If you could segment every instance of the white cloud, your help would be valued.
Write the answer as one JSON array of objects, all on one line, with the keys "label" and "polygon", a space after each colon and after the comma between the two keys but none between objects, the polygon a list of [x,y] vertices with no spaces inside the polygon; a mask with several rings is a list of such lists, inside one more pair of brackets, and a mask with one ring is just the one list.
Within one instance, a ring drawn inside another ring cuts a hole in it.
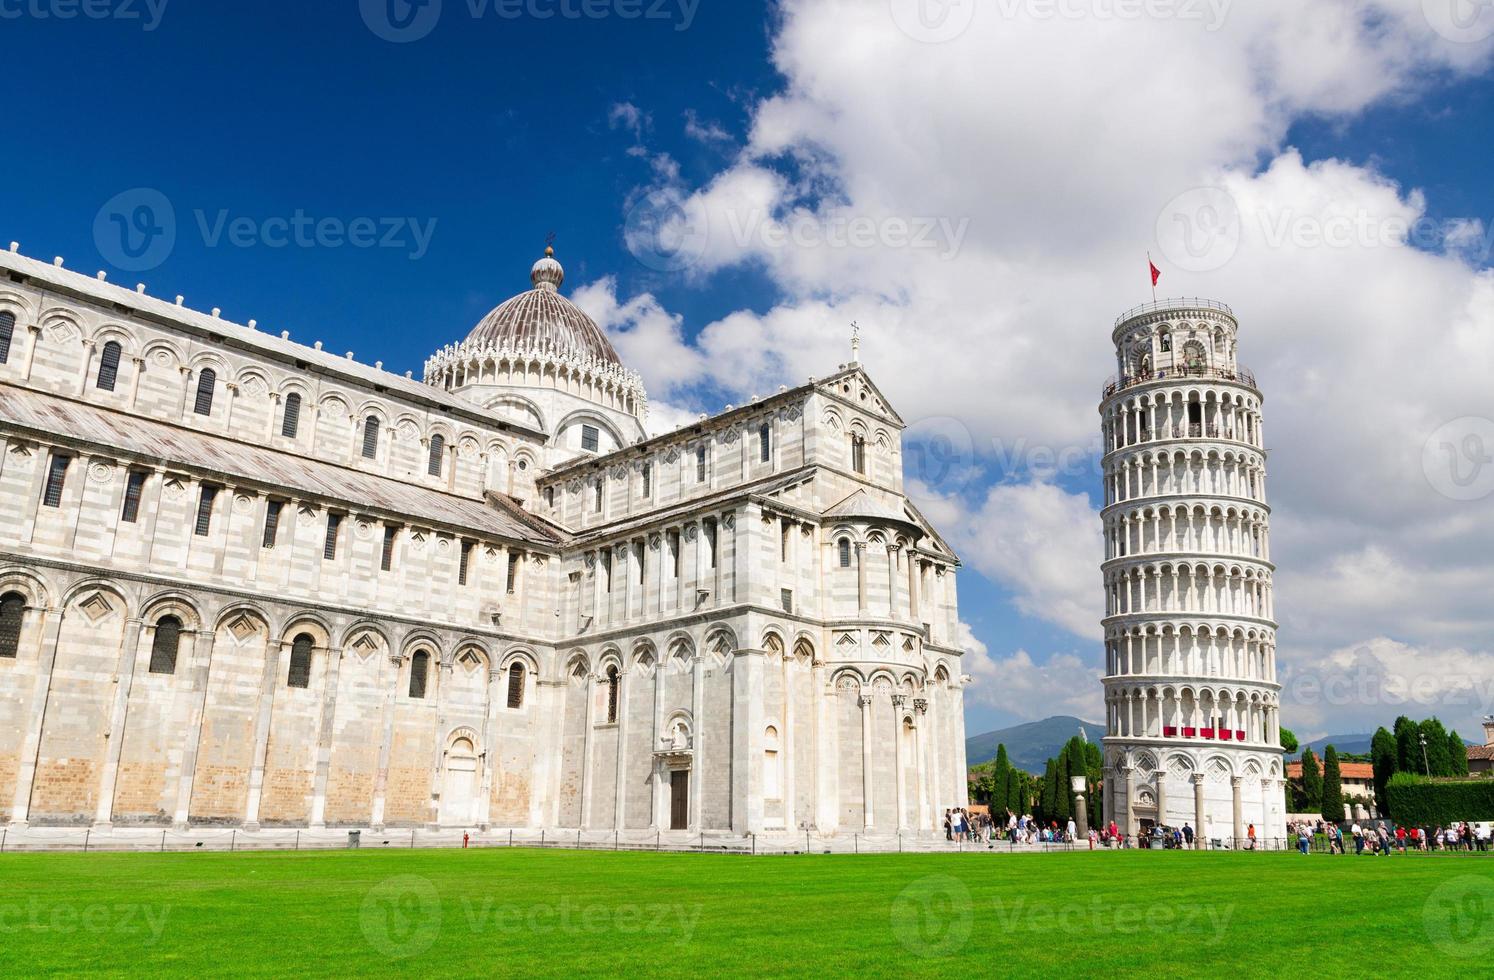
[{"label": "white cloud", "polygon": [[[1228,301],[1241,316],[1241,353],[1264,387],[1282,649],[1300,634],[1308,651],[1350,648],[1370,631],[1421,649],[1475,648],[1494,623],[1486,595],[1494,574],[1494,498],[1457,501],[1424,465],[1425,445],[1450,420],[1491,416],[1488,379],[1494,372],[1494,277],[1474,264],[1488,261],[1478,218],[1428,222],[1426,200],[1359,161],[1305,161],[1282,140],[1301,118],[1347,118],[1381,102],[1412,99],[1488,66],[1492,43],[1450,43],[1410,0],[1258,0],[1228,5],[1218,31],[1176,19],[1039,18],[1034,4],[983,5],[964,36],[943,45],[920,45],[898,30],[884,2],[784,0],[772,51],[784,88],[754,107],[745,146],[725,168],[697,187],[672,172],[659,181],[682,218],[662,225],[691,246],[686,277],[749,264],[762,270],[781,292],[774,307],[722,316],[689,341],[651,298],[621,318],[666,400],[681,401],[701,381],[736,397],[827,372],[843,359],[850,320],[863,326],[863,361],[905,417],[917,424],[951,420],[968,438],[971,471],[996,468],[1005,482],[987,491],[931,481],[920,502],[961,546],[971,566],[1008,588],[1022,612],[1094,639],[1101,601],[1096,514],[1086,499],[1026,476],[1038,453],[1089,459],[1101,381],[1115,368],[1109,335],[1116,312],[1148,298],[1144,253],[1149,247],[1163,269],[1162,295],[1205,295]],[[1238,215],[1238,244],[1223,262],[1194,262],[1168,204],[1197,186],[1226,192]],[[893,243],[910,224],[930,229],[927,236]],[[862,244],[845,232],[859,222],[871,231]],[[1015,473],[998,457],[1017,446]]]},{"label": "white cloud", "polygon": [[1026,650],[1019,649],[1003,659],[995,659],[988,653],[986,645],[974,636],[967,624],[961,624],[961,643],[965,650],[964,669],[973,679],[966,695],[967,706],[989,708],[1012,713],[1019,717],[1039,718],[1057,714],[1071,715],[1090,721],[1104,718],[1101,672],[1071,653],[1054,653],[1044,662],[1038,664]]}]

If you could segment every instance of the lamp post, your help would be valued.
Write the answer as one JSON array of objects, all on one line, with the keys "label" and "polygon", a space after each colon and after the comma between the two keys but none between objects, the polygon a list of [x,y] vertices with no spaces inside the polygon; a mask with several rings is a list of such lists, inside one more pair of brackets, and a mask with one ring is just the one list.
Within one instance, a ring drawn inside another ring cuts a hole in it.
[{"label": "lamp post", "polygon": [[1427,759],[1426,747],[1427,743],[1425,734],[1419,734],[1419,741],[1423,757],[1424,767],[1424,774],[1430,776],[1429,765]]},{"label": "lamp post", "polygon": [[1088,823],[1087,808],[1085,800],[1086,784],[1086,777],[1081,775],[1071,777],[1071,787],[1075,795],[1075,804],[1077,833],[1080,838],[1088,838]]}]

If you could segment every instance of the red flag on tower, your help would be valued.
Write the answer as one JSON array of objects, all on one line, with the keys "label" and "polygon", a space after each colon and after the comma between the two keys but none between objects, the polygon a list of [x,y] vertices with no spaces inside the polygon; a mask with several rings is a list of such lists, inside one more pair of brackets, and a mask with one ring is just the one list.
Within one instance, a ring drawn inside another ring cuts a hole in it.
[{"label": "red flag on tower", "polygon": [[1148,257],[1148,261],[1152,286],[1155,287],[1160,279],[1161,272]]}]

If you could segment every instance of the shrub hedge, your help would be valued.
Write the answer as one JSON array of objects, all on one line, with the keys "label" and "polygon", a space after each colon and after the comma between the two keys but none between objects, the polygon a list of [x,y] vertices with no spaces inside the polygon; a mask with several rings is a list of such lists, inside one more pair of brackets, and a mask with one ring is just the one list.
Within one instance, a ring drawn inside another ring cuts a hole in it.
[{"label": "shrub hedge", "polygon": [[1494,821],[1494,778],[1450,779],[1431,778],[1403,772],[1392,776],[1387,785],[1386,794],[1389,811],[1397,824],[1433,827],[1457,821]]}]

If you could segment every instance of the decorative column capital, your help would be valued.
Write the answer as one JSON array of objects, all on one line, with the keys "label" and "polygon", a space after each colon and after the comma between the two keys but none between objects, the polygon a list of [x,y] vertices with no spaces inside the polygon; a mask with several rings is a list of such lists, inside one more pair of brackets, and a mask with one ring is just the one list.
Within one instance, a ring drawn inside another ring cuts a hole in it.
[{"label": "decorative column capital", "polygon": [[915,698],[913,702],[915,710],[921,714],[927,713],[929,703],[927,699],[921,698]]},{"label": "decorative column capital", "polygon": [[859,696],[858,701],[859,705],[864,709],[868,707],[873,703],[873,696],[864,694]]},{"label": "decorative column capital", "polygon": [[900,694],[894,694],[891,699],[894,706],[901,706],[906,703],[908,699],[906,695]]}]

